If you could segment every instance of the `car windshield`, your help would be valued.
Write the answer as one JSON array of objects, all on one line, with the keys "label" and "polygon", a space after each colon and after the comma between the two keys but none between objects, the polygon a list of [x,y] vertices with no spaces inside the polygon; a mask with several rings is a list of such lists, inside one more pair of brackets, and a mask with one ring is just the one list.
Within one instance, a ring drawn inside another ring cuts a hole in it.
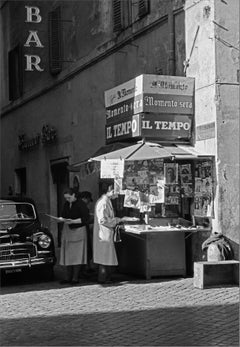
[{"label": "car windshield", "polygon": [[13,221],[32,220],[36,218],[36,215],[35,210],[33,205],[29,203],[18,203],[10,202],[12,203],[1,202],[0,205],[0,221]]}]

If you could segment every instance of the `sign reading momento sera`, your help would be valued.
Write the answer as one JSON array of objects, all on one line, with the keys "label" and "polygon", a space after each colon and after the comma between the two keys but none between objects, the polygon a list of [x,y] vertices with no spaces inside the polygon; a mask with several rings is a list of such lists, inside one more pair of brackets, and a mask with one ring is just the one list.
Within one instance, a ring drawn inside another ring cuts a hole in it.
[{"label": "sign reading momento sera", "polygon": [[106,90],[105,94],[106,120],[107,124],[114,122],[122,117],[144,112],[176,114],[184,114],[193,115],[194,111],[194,78],[175,76],[150,75],[143,74],[129,81],[107,91]]}]

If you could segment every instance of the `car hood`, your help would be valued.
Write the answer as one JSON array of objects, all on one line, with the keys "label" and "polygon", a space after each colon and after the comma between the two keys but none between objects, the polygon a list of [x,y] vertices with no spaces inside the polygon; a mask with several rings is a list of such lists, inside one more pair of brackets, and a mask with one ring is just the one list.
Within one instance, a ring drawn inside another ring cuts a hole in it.
[{"label": "car hood", "polygon": [[12,242],[25,242],[29,236],[33,235],[32,234],[40,231],[40,224],[38,221],[32,220],[34,221],[19,221],[15,222],[1,223],[0,228],[0,243],[1,243],[9,242],[10,239]]}]

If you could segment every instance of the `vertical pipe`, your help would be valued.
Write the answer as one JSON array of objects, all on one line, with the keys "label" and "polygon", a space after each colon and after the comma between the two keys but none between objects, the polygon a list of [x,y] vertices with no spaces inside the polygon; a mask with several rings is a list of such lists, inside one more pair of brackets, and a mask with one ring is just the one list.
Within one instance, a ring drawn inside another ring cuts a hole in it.
[{"label": "vertical pipe", "polygon": [[168,60],[168,74],[171,75],[175,75],[175,39],[174,26],[174,22],[173,7],[172,0],[169,1],[168,20],[168,27],[169,41]]}]

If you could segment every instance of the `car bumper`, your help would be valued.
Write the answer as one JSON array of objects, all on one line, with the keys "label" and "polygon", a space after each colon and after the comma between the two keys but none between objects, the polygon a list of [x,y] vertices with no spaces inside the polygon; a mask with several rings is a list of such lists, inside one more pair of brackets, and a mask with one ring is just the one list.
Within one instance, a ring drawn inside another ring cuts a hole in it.
[{"label": "car bumper", "polygon": [[54,265],[55,263],[55,257],[46,257],[48,258],[41,257],[43,258],[25,259],[10,261],[0,262],[0,269],[7,269],[22,268],[26,268],[26,267],[30,268],[36,266],[43,265]]}]

